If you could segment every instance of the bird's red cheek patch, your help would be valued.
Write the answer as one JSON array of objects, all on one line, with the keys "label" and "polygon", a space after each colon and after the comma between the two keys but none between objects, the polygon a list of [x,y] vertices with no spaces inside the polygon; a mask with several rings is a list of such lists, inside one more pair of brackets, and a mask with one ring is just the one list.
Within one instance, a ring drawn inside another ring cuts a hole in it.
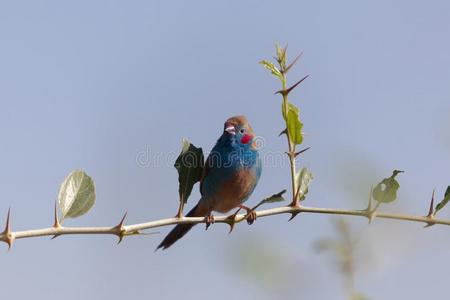
[{"label": "bird's red cheek patch", "polygon": [[242,144],[246,144],[252,139],[252,135],[246,134],[241,138],[241,142]]}]

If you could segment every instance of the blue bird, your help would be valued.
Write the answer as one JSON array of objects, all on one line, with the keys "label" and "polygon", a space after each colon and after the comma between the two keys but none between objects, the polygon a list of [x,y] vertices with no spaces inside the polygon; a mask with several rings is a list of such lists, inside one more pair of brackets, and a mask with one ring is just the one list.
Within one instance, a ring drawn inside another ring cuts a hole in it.
[{"label": "blue bird", "polygon": [[[249,214],[251,210],[243,204],[251,195],[257,184],[261,174],[262,164],[256,146],[254,133],[245,116],[235,116],[228,119],[224,125],[224,130],[206,161],[203,170],[200,182],[200,189],[201,197],[196,206],[185,216],[190,217],[207,217],[207,225],[213,221],[212,212],[214,211],[224,213],[238,207],[245,209]],[[167,249],[186,234],[195,224],[179,224],[167,235],[157,248]]]}]

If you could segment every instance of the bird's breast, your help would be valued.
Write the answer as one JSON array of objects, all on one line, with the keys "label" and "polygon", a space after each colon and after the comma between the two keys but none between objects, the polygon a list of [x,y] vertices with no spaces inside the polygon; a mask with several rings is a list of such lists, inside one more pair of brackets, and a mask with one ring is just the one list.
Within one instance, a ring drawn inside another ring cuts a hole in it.
[{"label": "bird's breast", "polygon": [[223,213],[227,212],[241,204],[249,197],[253,190],[256,184],[258,178],[256,173],[253,168],[240,168],[227,177],[223,182],[218,188],[216,192],[212,197],[214,199],[209,199],[211,202],[212,210],[217,211]]}]

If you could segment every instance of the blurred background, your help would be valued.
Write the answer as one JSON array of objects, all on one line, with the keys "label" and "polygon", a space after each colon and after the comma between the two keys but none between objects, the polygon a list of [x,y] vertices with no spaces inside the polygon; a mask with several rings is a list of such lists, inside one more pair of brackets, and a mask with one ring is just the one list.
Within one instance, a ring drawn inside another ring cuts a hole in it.
[{"label": "blurred background", "polygon": [[[280,84],[257,62],[274,57],[274,43],[289,44],[290,58],[303,51],[303,57],[290,74],[291,83],[310,73],[310,77],[292,93],[290,100],[300,106],[306,136],[304,146],[311,146],[298,163],[311,169],[315,177],[304,205],[364,209],[370,186],[389,176],[394,168],[407,171],[397,177],[401,185],[397,202],[380,210],[425,215],[433,187],[439,200],[450,182],[450,5],[448,1],[256,1],[0,1],[0,210],[5,214],[11,205],[13,231],[44,227],[52,224],[52,210],[61,181],[73,169],[82,168],[96,180],[97,202],[90,214],[64,223],[75,226],[114,225],[128,209],[128,224],[173,216],[178,207],[177,174],[173,166],[184,136],[208,152],[221,133],[223,123],[230,115],[246,114],[258,135],[264,137],[263,154],[276,156],[286,150],[286,139],[277,137],[282,127],[279,95],[274,95]],[[206,231],[199,225],[169,251],[152,252],[170,227],[158,228],[160,234],[127,238],[118,247],[114,236],[64,236],[54,240],[43,238],[17,240],[10,253],[2,243],[0,251],[2,298],[13,299],[183,299],[269,299],[282,296],[286,299],[348,299],[346,280],[339,257],[329,252],[317,253],[317,241],[343,239],[343,228],[359,241],[353,250],[354,288],[369,299],[417,299],[446,297],[450,247],[449,227],[434,226],[425,230],[421,224],[377,219],[369,226],[366,219],[346,218],[346,226],[331,216],[304,214],[287,223],[288,215],[260,219],[253,225],[240,224],[230,236],[226,225],[218,224]],[[290,186],[287,158],[265,164],[262,178],[249,203],[256,204],[260,199]],[[192,207],[199,197],[197,185],[187,206]],[[439,216],[450,219],[450,209],[444,209]]]}]

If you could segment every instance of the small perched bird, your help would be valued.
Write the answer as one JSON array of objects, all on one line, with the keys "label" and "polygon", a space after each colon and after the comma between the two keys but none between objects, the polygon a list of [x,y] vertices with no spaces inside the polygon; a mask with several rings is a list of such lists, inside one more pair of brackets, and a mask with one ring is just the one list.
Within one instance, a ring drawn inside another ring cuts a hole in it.
[{"label": "small perched bird", "polygon": [[[197,204],[186,216],[189,217],[207,217],[207,224],[213,222],[212,211],[216,211],[221,213],[225,213],[237,207],[245,209],[249,214],[251,210],[242,204],[250,197],[261,175],[261,161],[256,147],[253,130],[249,124],[245,116],[235,116],[228,119],[224,125],[224,130],[206,161],[203,170],[200,182],[200,189],[201,197]],[[195,224],[179,224],[167,235],[157,248],[167,249],[188,232]]]}]

